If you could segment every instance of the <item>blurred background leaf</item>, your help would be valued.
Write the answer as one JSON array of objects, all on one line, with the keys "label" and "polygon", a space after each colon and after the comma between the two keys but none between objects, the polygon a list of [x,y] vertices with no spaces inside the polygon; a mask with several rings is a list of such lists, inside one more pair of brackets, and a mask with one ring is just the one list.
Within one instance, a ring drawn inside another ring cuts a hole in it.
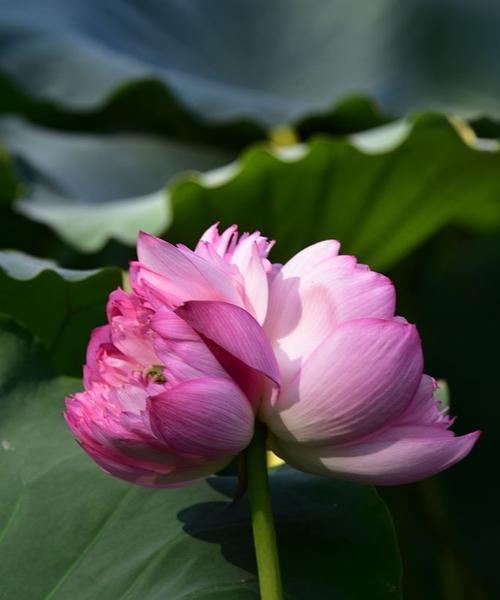
[{"label": "blurred background leaf", "polygon": [[111,4],[102,0],[90,4],[79,0],[47,0],[41,5],[33,0],[23,3],[7,0],[2,3],[2,37],[0,65],[29,95],[75,109],[91,109],[103,104],[130,83],[155,77],[191,111],[207,120],[226,121],[247,118],[266,126],[293,122],[305,116],[324,111],[348,94],[363,92],[373,97],[388,110],[401,113],[416,108],[445,108],[467,113],[480,111],[499,115],[498,82],[494,76],[500,20],[500,8],[484,0],[471,4],[463,0],[413,0],[403,5],[395,0],[374,0],[360,10],[347,0],[316,0],[306,4],[298,0],[257,1],[249,4],[241,0],[195,0],[179,3],[160,3],[149,0],[139,4],[126,1]]},{"label": "blurred background leaf", "polygon": [[317,138],[307,145],[274,150],[257,146],[247,151],[238,162],[214,173],[178,180],[171,188],[173,221],[167,237],[172,240],[194,243],[200,232],[219,219],[225,226],[237,222],[244,231],[258,229],[279,242],[273,252],[274,259],[285,260],[306,245],[325,238],[340,239],[343,253],[352,253],[375,268],[386,268],[393,265],[446,224],[455,221],[466,223],[468,212],[473,212],[472,226],[487,229],[500,227],[500,153],[497,147],[483,149],[469,147],[446,118],[436,115],[422,115],[411,122],[391,124],[383,129],[353,136],[349,139]]},{"label": "blurred background leaf", "polygon": [[[0,463],[0,574],[2,597],[22,600],[55,599],[165,598],[242,599],[258,598],[248,502],[229,503],[237,485],[233,477],[215,478],[189,487],[172,490],[147,489],[120,482],[100,472],[76,444],[61,417],[64,396],[82,386],[78,380],[53,376],[30,336],[11,321],[0,318],[0,344],[4,358],[0,367],[0,452],[2,456]],[[332,593],[341,598],[387,600],[401,598],[399,559],[390,515],[373,488],[310,476],[288,468],[273,470],[271,482],[287,599],[331,599]]]},{"label": "blurred background leaf", "polygon": [[345,0],[335,2],[315,1],[314,9],[297,0],[247,3],[242,1],[169,3],[145,2],[141,3],[121,2],[111,6],[103,0],[89,5],[79,0],[64,2],[57,0],[45,1],[41,10],[37,3],[20,5],[10,0],[2,4],[2,37],[0,65],[29,95],[75,109],[91,109],[103,104],[127,84],[154,77],[164,84],[191,111],[211,121],[226,121],[247,118],[267,126],[293,121],[314,111],[324,111],[349,92],[372,92],[385,78],[383,59],[391,53],[390,40],[395,20],[387,18],[399,5],[391,0],[378,0],[361,11],[352,11],[352,5]]},{"label": "blurred background leaf", "polygon": [[230,159],[231,153],[191,146],[180,142],[174,143],[150,136],[117,134],[112,136],[61,133],[40,128],[15,119],[2,119],[0,123],[0,138],[13,156],[17,158],[18,177],[23,180],[25,193],[15,206],[16,211],[36,221],[49,225],[62,239],[82,252],[98,251],[111,237],[131,246],[135,245],[138,230],[143,229],[159,235],[165,230],[170,220],[170,211],[165,192],[165,185],[169,178],[183,170],[195,169],[204,170],[223,164]]},{"label": "blurred background leaf", "polygon": [[[81,375],[87,341],[91,330],[105,321],[105,306],[109,293],[121,284],[122,277],[119,269],[110,267],[102,270],[86,271],[77,271],[59,268],[55,263],[12,251],[0,251],[0,312],[10,315],[23,324],[40,339],[47,350],[50,361],[58,372],[74,375]],[[6,355],[2,352],[3,360]]]}]

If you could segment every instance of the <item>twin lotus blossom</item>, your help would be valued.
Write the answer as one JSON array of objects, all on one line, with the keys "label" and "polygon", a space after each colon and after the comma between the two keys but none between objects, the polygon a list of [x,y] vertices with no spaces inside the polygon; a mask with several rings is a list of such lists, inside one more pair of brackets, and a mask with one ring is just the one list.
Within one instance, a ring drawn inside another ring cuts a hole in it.
[{"label": "twin lotus blossom", "polygon": [[269,448],[291,465],[306,471],[374,484],[400,484],[415,481],[448,468],[469,453],[480,432],[457,437],[449,428],[452,422],[435,398],[436,382],[424,373],[421,343],[415,326],[395,315],[395,290],[390,280],[347,255],[338,255],[339,243],[329,239],[302,250],[284,265],[271,264],[267,257],[273,244],[256,232],[239,236],[235,225],[220,233],[216,224],[204,233],[194,251],[141,232],[138,242],[138,261],[130,264],[131,294],[119,289],[111,294],[107,308],[108,324],[93,331],[88,348],[84,377],[85,391],[67,397],[66,420],[84,450],[107,472],[138,485],[169,487],[185,484],[220,470],[250,443],[256,419],[263,421],[269,429]]}]

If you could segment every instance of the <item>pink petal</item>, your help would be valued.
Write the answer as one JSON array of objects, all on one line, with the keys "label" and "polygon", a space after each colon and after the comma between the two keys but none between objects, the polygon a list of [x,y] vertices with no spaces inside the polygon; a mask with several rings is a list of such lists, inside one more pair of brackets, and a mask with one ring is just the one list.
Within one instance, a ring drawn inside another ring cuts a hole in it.
[{"label": "pink petal", "polygon": [[257,243],[249,237],[243,242],[238,245],[232,257],[231,262],[237,266],[239,271],[242,276],[244,284],[245,304],[250,313],[254,316],[257,321],[261,324],[265,321],[268,304],[268,279],[263,260],[260,255]]},{"label": "pink petal", "polygon": [[296,444],[289,444],[273,439],[272,448],[282,458],[298,468],[321,475],[334,475],[340,478],[376,485],[398,485],[412,482],[428,477],[446,469],[458,462],[469,453],[481,433],[475,432],[455,438],[451,432],[444,432],[432,427],[412,429],[408,427],[396,427],[388,429],[366,442],[338,447],[307,447]]},{"label": "pink petal", "polygon": [[216,376],[223,377],[227,375],[223,368],[196,332],[182,318],[166,307],[162,307],[156,313],[151,322],[152,329],[159,334],[155,339],[154,347],[161,364],[165,365],[165,373],[169,381],[176,383],[189,378],[197,378],[205,376]]},{"label": "pink petal", "polygon": [[279,369],[274,354],[263,330],[254,318],[246,311],[237,306],[223,302],[199,301],[186,302],[174,312],[181,317],[196,331],[205,339],[209,340],[233,356],[252,369],[261,373],[279,385]]},{"label": "pink petal", "polygon": [[223,257],[230,248],[231,244],[237,235],[237,226],[233,225],[228,228],[221,234],[219,234],[217,222],[208,229],[204,233],[201,237],[195,250],[196,253],[205,253],[206,243],[214,247],[215,250],[220,257]]},{"label": "pink petal", "polygon": [[93,329],[90,338],[86,353],[86,368],[84,368],[84,383],[85,387],[89,387],[92,381],[98,381],[102,380],[98,363],[96,361],[99,349],[102,345],[111,343],[111,335],[109,325],[105,325]]},{"label": "pink petal", "polygon": [[124,317],[114,317],[111,323],[111,332],[113,344],[124,356],[129,358],[137,364],[144,367],[149,366],[158,362],[156,355],[154,351],[152,339],[149,331],[132,319]]},{"label": "pink petal", "polygon": [[142,282],[148,284],[164,295],[166,301],[174,305],[187,300],[193,299],[208,300],[223,300],[240,304],[241,299],[227,273],[217,268],[210,262],[192,252],[187,252],[153,236],[140,232],[137,249],[139,262],[134,264],[133,284],[140,287]]},{"label": "pink petal", "polygon": [[[145,390],[135,386],[123,386],[119,388],[110,388],[104,385],[96,385],[93,389],[67,397],[66,404],[65,419],[82,447],[105,471],[122,479],[142,485],[157,487],[168,487],[177,486],[208,475],[224,467],[231,460],[232,455],[224,456],[213,460],[198,456],[181,456],[172,451],[161,438],[156,438],[151,429],[146,409],[147,397]],[[243,395],[236,387],[236,394]]]},{"label": "pink petal", "polygon": [[110,329],[109,325],[102,325],[104,326],[97,327],[92,330],[89,343],[87,348],[86,355],[86,363],[89,367],[94,368],[95,366],[95,359],[98,349],[101,345],[111,343],[111,336]]},{"label": "pink petal", "polygon": [[205,459],[216,459],[228,454],[236,454],[247,446],[253,434],[254,416],[251,406],[246,397],[238,387],[228,379],[208,377],[187,381],[178,385],[151,399],[150,407],[151,424],[156,434],[163,439],[172,452],[189,457],[201,457]]},{"label": "pink petal", "polygon": [[447,414],[447,410],[442,411],[437,400],[434,395],[437,385],[433,378],[424,374],[422,378],[418,389],[412,401],[405,411],[391,424],[396,425],[407,425],[412,426],[433,425],[445,430],[450,426],[452,421]]},{"label": "pink petal", "polygon": [[90,342],[87,351],[87,362],[83,370],[85,387],[89,388],[95,383],[105,383],[118,386],[128,382],[130,371],[140,369],[140,365],[133,359],[131,359],[121,353],[112,343],[111,334],[112,328],[107,325],[95,329],[92,333]]},{"label": "pink petal", "polygon": [[422,375],[422,355],[419,337],[414,326],[397,322],[374,319],[359,319],[341,324],[304,362],[293,380],[283,383],[280,397],[274,400],[264,399],[261,408],[262,417],[276,436],[286,441],[298,441],[308,444],[341,443],[357,439],[379,429],[404,411],[413,398]]},{"label": "pink petal", "polygon": [[340,244],[337,240],[324,240],[309,246],[299,252],[290,259],[284,266],[286,270],[287,277],[291,277],[302,276],[323,262],[331,259],[338,255]]},{"label": "pink petal", "polygon": [[185,461],[174,455],[165,455],[162,462],[158,462],[135,459],[119,453],[112,453],[104,449],[82,443],[82,447],[104,471],[123,480],[142,486],[160,488],[171,488],[189,484],[199,479],[204,478],[222,469],[231,461],[232,457],[230,456],[211,461],[193,462]]},{"label": "pink petal", "polygon": [[273,279],[270,289],[270,297],[265,329],[276,351],[284,379],[294,374],[296,360],[308,354],[332,332],[334,328],[345,321],[360,318],[377,318],[390,319],[394,316],[395,300],[394,287],[389,279],[356,263],[354,256],[335,256],[339,245],[335,242],[322,242],[305,250],[283,266]]}]

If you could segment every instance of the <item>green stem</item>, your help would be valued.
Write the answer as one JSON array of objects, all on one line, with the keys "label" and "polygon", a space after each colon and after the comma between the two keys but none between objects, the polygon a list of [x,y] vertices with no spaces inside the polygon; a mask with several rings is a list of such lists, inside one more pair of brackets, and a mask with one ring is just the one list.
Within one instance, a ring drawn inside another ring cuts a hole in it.
[{"label": "green stem", "polygon": [[254,436],[246,451],[248,486],[250,501],[255,550],[256,554],[261,598],[263,600],[283,600],[283,595],[278,554],[269,488],[267,465],[266,447],[267,429],[261,422],[256,423]]}]

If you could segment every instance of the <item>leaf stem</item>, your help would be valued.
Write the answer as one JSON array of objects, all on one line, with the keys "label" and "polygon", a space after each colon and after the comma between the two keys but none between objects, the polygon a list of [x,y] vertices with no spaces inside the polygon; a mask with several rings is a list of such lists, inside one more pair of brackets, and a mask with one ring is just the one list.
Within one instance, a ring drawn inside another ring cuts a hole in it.
[{"label": "leaf stem", "polygon": [[248,489],[250,500],[252,523],[261,597],[262,600],[283,600],[283,594],[278,553],[272,512],[267,465],[266,446],[267,430],[264,424],[257,421],[254,436],[246,451],[247,465]]}]

